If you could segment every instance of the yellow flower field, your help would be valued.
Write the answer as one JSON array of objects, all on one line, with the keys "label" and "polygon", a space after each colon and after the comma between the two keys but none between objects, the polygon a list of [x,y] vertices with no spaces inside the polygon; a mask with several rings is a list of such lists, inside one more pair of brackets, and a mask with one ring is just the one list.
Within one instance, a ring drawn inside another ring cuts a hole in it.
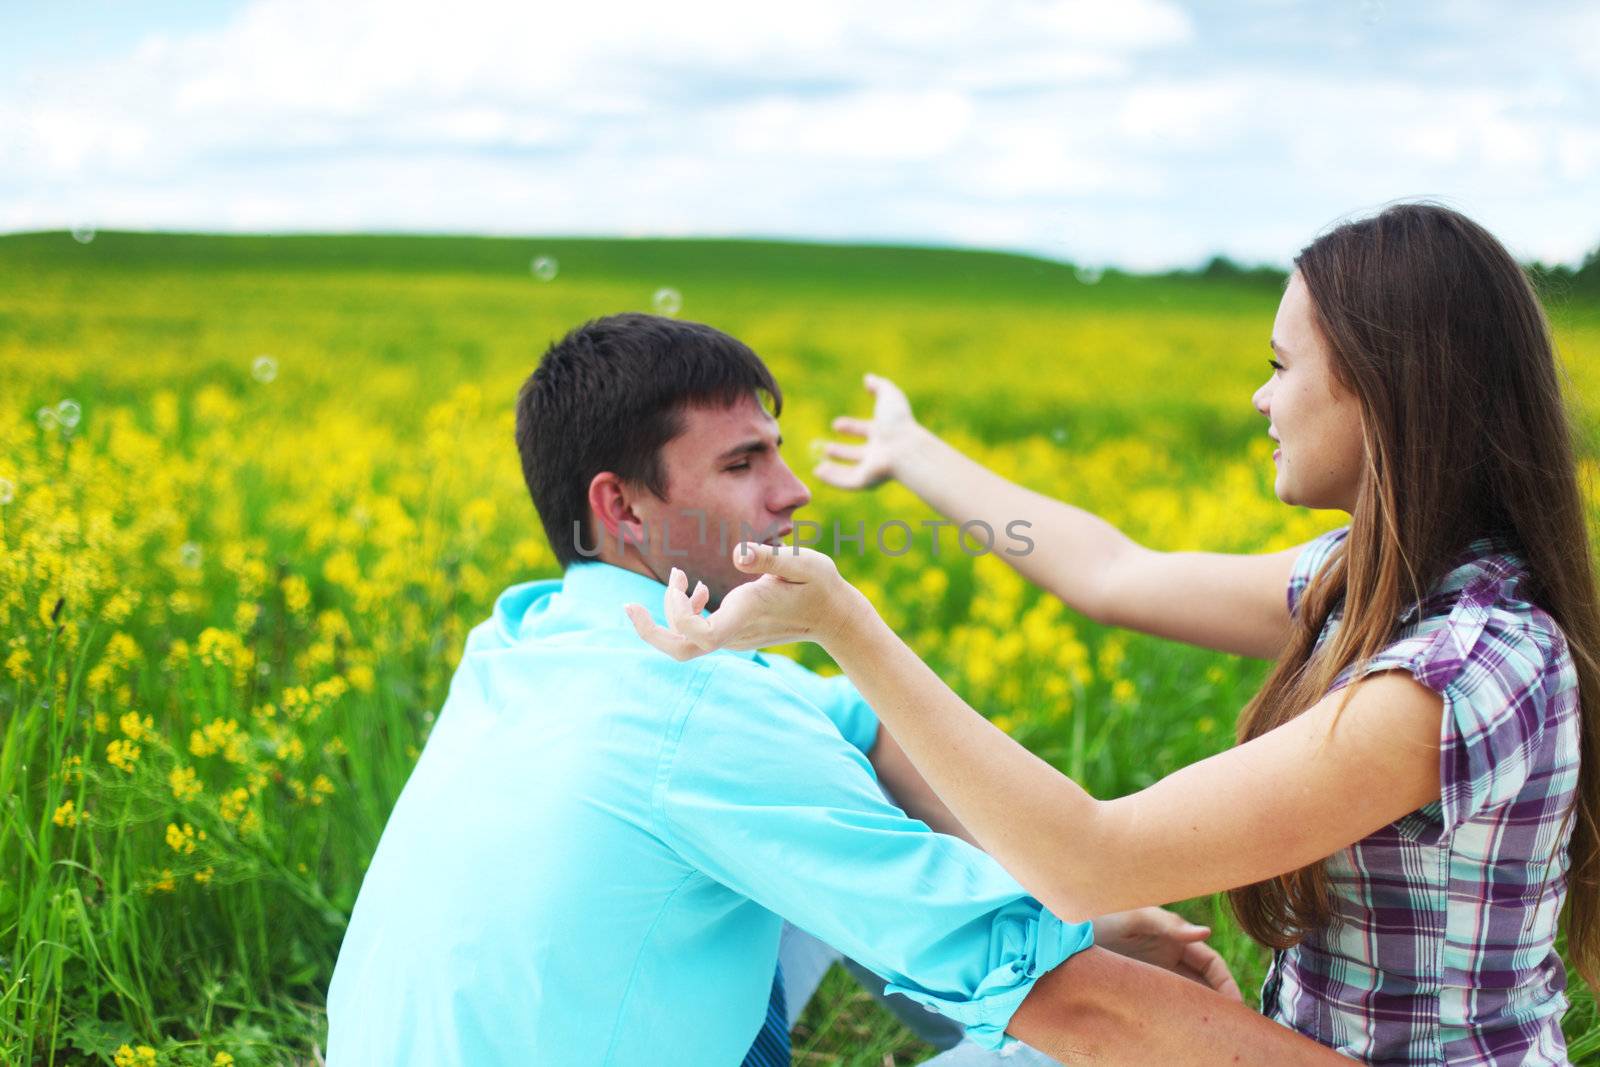
[{"label": "yellow flower field", "polygon": [[[1107,276],[1087,286],[1068,268],[1017,257],[932,251],[706,243],[370,238],[211,238],[103,233],[86,245],[58,233],[0,241],[0,620],[0,1062],[148,1065],[313,1062],[322,1043],[321,998],[366,861],[440,705],[466,635],[506,584],[556,572],[520,477],[512,436],[512,398],[547,343],[580,320],[618,310],[647,310],[663,285],[681,292],[681,316],[710,322],[751,342],[785,386],[785,452],[803,474],[833,414],[866,411],[865,370],[897,379],[924,422],[1005,475],[1099,513],[1151,547],[1254,551],[1290,547],[1343,519],[1284,506],[1272,496],[1271,446],[1249,394],[1266,376],[1267,339],[1280,290],[1268,279]],[[972,559],[947,540],[939,557],[842,554],[839,566],[957,689],[1035,751],[1104,796],[1129,791],[1230,743],[1233,720],[1266,666],[1100,629],[1031,588],[993,556]],[[820,1064],[914,1063],[926,1052],[836,973],[806,1016],[795,1046]],[[1600,386],[1600,306],[1570,296],[1550,305],[1585,427]],[[895,485],[861,496],[818,487],[807,517],[828,527],[933,517]],[[1193,902],[1245,985],[1259,980],[1264,958],[1208,900]],[[1600,1049],[1592,1002],[1585,994],[1567,1021],[1578,1061]]]}]

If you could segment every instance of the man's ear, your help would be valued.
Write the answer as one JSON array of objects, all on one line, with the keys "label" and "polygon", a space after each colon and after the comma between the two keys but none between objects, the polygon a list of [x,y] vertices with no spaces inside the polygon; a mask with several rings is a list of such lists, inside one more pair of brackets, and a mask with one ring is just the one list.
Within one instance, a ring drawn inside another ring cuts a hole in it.
[{"label": "man's ear", "polygon": [[644,544],[646,540],[646,523],[636,512],[633,506],[635,495],[631,487],[613,472],[604,471],[594,476],[588,488],[588,501],[591,512],[603,530],[601,541],[610,540],[615,544]]}]

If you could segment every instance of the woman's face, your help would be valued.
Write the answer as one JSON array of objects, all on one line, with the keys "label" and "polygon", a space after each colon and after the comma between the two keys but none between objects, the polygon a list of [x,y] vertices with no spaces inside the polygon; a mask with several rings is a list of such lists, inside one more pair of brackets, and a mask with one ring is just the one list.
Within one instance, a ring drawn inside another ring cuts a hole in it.
[{"label": "woman's face", "polygon": [[1359,407],[1356,397],[1336,382],[1332,370],[1332,354],[1315,322],[1311,297],[1298,270],[1291,275],[1273,325],[1272,342],[1274,367],[1270,379],[1254,393],[1253,405],[1269,419],[1269,434],[1277,440],[1275,493],[1284,504],[1353,512],[1363,467],[1363,448]]}]

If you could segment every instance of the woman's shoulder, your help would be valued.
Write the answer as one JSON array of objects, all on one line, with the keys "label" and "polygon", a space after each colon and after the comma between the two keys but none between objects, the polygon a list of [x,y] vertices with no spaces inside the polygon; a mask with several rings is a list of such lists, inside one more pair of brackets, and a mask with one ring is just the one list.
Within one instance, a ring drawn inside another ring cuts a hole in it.
[{"label": "woman's shoulder", "polygon": [[[1445,572],[1430,585],[1422,600],[1407,604],[1397,616],[1397,631],[1406,639],[1450,629],[1461,639],[1463,630],[1481,628],[1550,662],[1568,651],[1558,624],[1532,600],[1532,579],[1524,559],[1504,540],[1493,536],[1476,538],[1447,562]],[[1292,568],[1288,592],[1291,613],[1301,594],[1351,534],[1347,525],[1327,531],[1306,543]]]},{"label": "woman's shoulder", "polygon": [[1552,617],[1531,600],[1528,572],[1515,555],[1501,550],[1472,553],[1449,571],[1399,629],[1396,639],[1363,664],[1351,665],[1338,684],[1385,669],[1402,669],[1444,698],[1441,731],[1443,820],[1452,828],[1477,815],[1511,802],[1527,788],[1554,789],[1571,777],[1552,773],[1575,760],[1575,733],[1579,708],[1577,674],[1565,637]]},{"label": "woman's shoulder", "polygon": [[1487,673],[1491,681],[1530,683],[1538,676],[1557,672],[1572,659],[1565,638],[1557,622],[1533,600],[1531,575],[1519,554],[1490,539],[1477,539],[1457,556],[1421,600],[1408,605],[1399,615],[1396,641],[1383,651],[1388,659],[1408,655],[1420,678],[1438,689],[1471,667]]}]

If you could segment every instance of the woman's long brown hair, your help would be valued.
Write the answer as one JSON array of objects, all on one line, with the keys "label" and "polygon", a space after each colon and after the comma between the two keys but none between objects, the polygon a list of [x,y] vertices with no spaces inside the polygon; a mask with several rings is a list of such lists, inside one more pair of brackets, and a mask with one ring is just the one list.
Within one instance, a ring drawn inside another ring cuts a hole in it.
[{"label": "woman's long brown hair", "polygon": [[[1332,358],[1335,379],[1359,399],[1366,464],[1346,539],[1304,590],[1286,650],[1238,720],[1238,739],[1250,741],[1316,705],[1345,666],[1367,659],[1391,641],[1402,612],[1424,596],[1473,538],[1501,537],[1529,566],[1523,595],[1553,617],[1566,639],[1577,670],[1581,706],[1579,782],[1572,827],[1565,916],[1568,956],[1593,987],[1600,968],[1600,615],[1574,441],[1549,324],[1529,278],[1499,241],[1479,225],[1447,207],[1420,202],[1393,204],[1372,217],[1344,223],[1314,240],[1295,259]],[[1240,924],[1260,942],[1283,949],[1330,921],[1332,907],[1326,866],[1320,863],[1229,893]],[[1323,623],[1342,600],[1342,620],[1322,650],[1312,656]]]}]

